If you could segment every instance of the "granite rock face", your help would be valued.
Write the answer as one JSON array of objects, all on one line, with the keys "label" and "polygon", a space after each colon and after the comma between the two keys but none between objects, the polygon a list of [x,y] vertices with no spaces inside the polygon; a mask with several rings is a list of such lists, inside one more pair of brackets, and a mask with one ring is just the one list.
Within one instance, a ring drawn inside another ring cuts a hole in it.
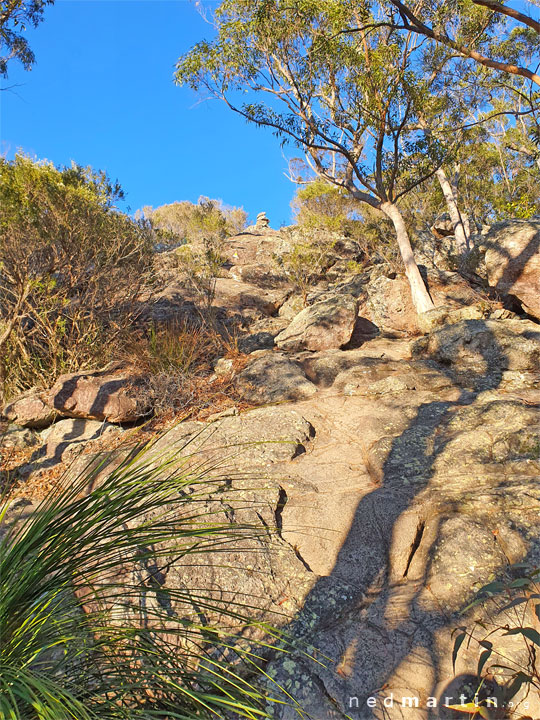
[{"label": "granite rock face", "polygon": [[504,295],[511,295],[517,298],[527,313],[540,319],[540,220],[509,220],[492,226],[483,241],[486,247],[485,262],[489,285]]}]

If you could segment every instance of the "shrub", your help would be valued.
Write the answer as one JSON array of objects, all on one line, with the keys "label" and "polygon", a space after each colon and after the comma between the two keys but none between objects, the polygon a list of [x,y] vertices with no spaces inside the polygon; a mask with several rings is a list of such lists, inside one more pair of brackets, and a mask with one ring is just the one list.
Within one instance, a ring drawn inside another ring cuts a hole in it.
[{"label": "shrub", "polygon": [[302,296],[305,305],[307,302],[307,297],[313,284],[320,280],[323,274],[334,262],[334,257],[332,251],[336,239],[328,233],[320,230],[307,228],[299,232],[295,229],[288,228],[281,231],[289,236],[290,249],[283,252],[274,258],[278,266],[295,286]]},{"label": "shrub", "polygon": [[247,220],[247,215],[243,208],[227,207],[220,201],[201,196],[196,204],[187,201],[177,202],[161,206],[155,209],[149,206],[143,208],[144,215],[159,233],[160,240],[165,244],[178,245],[217,237],[221,239],[237,234],[245,228]]},{"label": "shrub", "polygon": [[301,230],[337,233],[355,240],[363,253],[365,266],[375,263],[385,263],[393,271],[401,271],[401,261],[398,250],[395,245],[392,224],[383,213],[342,193],[338,188],[320,180],[315,180],[299,188],[292,203],[296,222]]},{"label": "shrub", "polygon": [[153,237],[147,222],[135,221],[115,209],[113,203],[122,196],[121,187],[111,184],[105,174],[75,165],[58,169],[47,161],[39,162],[18,154],[13,161],[0,160],[0,367],[3,398],[30,386],[47,384],[59,374],[98,362],[102,364],[113,357],[133,322],[137,309],[137,296],[151,266]]},{"label": "shrub", "polygon": [[193,414],[214,403],[218,406],[222,400],[221,395],[224,391],[232,405],[237,398],[237,394],[229,381],[226,387],[210,383],[209,379],[213,372],[213,361],[223,355],[231,355],[234,342],[225,327],[220,327],[217,323],[205,322],[204,315],[196,319],[175,320],[150,326],[142,330],[140,336],[127,346],[125,360],[145,375],[145,393],[151,410],[158,416],[174,413]]},{"label": "shrub", "polygon": [[201,244],[194,246],[190,244],[182,246],[176,250],[176,266],[182,275],[185,282],[194,292],[197,299],[201,301],[206,311],[210,309],[215,297],[216,279],[220,273],[224,260],[221,254],[222,246],[222,238],[214,236],[204,238]]},{"label": "shrub", "polygon": [[[482,605],[487,619],[478,620],[474,629],[462,626],[454,631],[455,638],[453,653],[454,666],[462,645],[477,644],[479,653],[476,674],[479,688],[495,680],[499,689],[501,707],[510,708],[516,705],[516,694],[523,688],[526,694],[538,695],[540,691],[540,633],[535,625],[540,617],[540,569],[526,564],[512,566],[513,573],[504,579],[493,581],[480,589],[475,600],[463,612],[473,608]],[[469,698],[465,706],[452,706],[458,711],[489,718],[489,709],[484,701],[478,700],[477,696]],[[502,636],[513,636],[516,642],[514,653],[501,648]]]}]

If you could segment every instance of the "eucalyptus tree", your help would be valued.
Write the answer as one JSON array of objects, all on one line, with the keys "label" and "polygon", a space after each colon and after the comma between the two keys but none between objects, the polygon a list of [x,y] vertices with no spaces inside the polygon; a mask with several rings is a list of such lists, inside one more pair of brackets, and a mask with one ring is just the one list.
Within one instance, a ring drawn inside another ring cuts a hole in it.
[{"label": "eucalyptus tree", "polygon": [[[464,252],[468,250],[471,231],[468,214],[463,205],[463,187],[476,179],[468,177],[466,173],[470,155],[478,155],[477,143],[491,142],[480,127],[494,123],[504,128],[503,134],[513,134],[527,125],[531,130],[537,125],[538,99],[536,89],[526,78],[506,73],[499,68],[469,61],[469,57],[457,52],[453,47],[427,36],[428,41],[423,50],[423,66],[430,93],[438,99],[422,113],[420,120],[428,130],[452,151],[446,154],[445,163],[435,171],[454,230],[457,248]],[[485,4],[466,0],[458,3],[448,2],[438,7],[436,2],[424,7],[422,2],[415,4],[415,12],[427,14],[435,24],[444,22],[445,29],[470,47],[498,48],[499,57],[520,57],[523,63],[532,64],[537,56],[538,38],[530,37],[531,33],[515,28],[511,31],[506,18],[477,5]],[[412,26],[404,15],[390,13],[386,19],[403,32],[410,30]],[[485,172],[485,181],[497,184],[502,176]],[[384,5],[388,8],[401,6],[400,1],[388,0]],[[484,189],[487,197],[491,197],[499,191],[493,187]],[[448,144],[447,137],[452,137],[454,143]]]},{"label": "eucalyptus tree", "polygon": [[176,78],[179,84],[187,83],[195,90],[204,89],[249,121],[270,128],[286,142],[291,141],[304,150],[308,163],[316,176],[344,190],[351,197],[381,211],[392,221],[415,307],[419,313],[432,309],[433,303],[415,261],[406,226],[399,207],[400,201],[434,174],[444,159],[444,145],[421,125],[419,118],[435,100],[429,93],[422,68],[422,45],[425,41],[413,32],[397,30],[388,22],[383,4],[353,3],[345,0],[224,0],[215,13],[216,35],[213,40],[200,42],[178,60]]},{"label": "eucalyptus tree", "polygon": [[[540,75],[538,71],[538,51],[540,47],[540,23],[530,14],[496,0],[399,0],[388,0],[387,4],[393,6],[395,13],[393,20],[396,28],[411,30],[442,45],[454,53],[501,73],[525,78],[540,87]],[[533,4],[538,5],[538,0],[532,0]]]},{"label": "eucalyptus tree", "polygon": [[4,0],[0,5],[0,76],[6,78],[8,74],[8,63],[16,58],[26,70],[30,70],[35,61],[35,56],[23,34],[28,26],[35,27],[42,21],[45,6],[53,4],[55,0]]}]

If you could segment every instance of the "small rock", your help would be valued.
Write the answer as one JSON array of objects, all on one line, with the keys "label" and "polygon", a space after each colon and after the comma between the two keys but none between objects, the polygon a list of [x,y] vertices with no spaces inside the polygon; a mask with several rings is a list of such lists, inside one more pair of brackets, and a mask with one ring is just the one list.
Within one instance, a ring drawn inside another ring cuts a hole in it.
[{"label": "small rock", "polygon": [[67,418],[59,421],[41,433],[41,439],[46,441],[48,445],[63,443],[75,443],[94,439],[118,428],[111,424],[94,420],[76,419]]},{"label": "small rock", "polygon": [[58,414],[48,405],[44,401],[36,391],[31,391],[16,398],[4,407],[3,414],[10,421],[22,427],[28,428],[41,429],[50,425]]},{"label": "small rock", "polygon": [[291,295],[283,304],[278,311],[278,315],[286,319],[291,320],[302,311],[305,307],[305,303],[300,295]]},{"label": "small rock", "polygon": [[112,424],[95,420],[66,418],[57,422],[41,433],[41,441],[45,441],[45,445],[35,453],[28,468],[31,472],[47,470],[61,462],[71,460],[78,455],[88,442],[102,438],[122,432],[122,429]]},{"label": "small rock", "polygon": [[214,371],[217,376],[222,376],[230,374],[233,370],[234,361],[231,359],[222,357],[217,360],[214,364]]},{"label": "small rock", "polygon": [[253,351],[271,349],[274,345],[274,335],[271,333],[262,331],[250,335],[240,339],[238,342],[238,348],[242,353],[249,354],[255,352]]},{"label": "small rock", "polygon": [[22,429],[15,425],[9,425],[7,429],[0,437],[0,447],[5,448],[12,448],[19,449],[41,445],[39,434],[33,431],[29,428]]}]

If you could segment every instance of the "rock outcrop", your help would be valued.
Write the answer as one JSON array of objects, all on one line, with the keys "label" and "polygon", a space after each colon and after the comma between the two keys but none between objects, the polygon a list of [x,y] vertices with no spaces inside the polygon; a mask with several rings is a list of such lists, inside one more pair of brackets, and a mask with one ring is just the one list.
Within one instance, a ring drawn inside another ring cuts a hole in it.
[{"label": "rock outcrop", "polygon": [[[390,720],[422,720],[429,716],[428,698],[436,698],[439,709],[450,691],[459,694],[476,671],[480,647],[472,643],[452,659],[454,628],[464,626],[483,641],[481,621],[489,633],[510,618],[492,607],[467,609],[480,585],[519,570],[519,563],[540,564],[540,448],[537,435],[540,418],[540,324],[518,318],[478,292],[453,269],[426,268],[430,291],[439,306],[418,324],[405,277],[385,275],[380,268],[354,274],[343,264],[311,290],[305,309],[299,293],[281,277],[271,259],[285,238],[260,223],[257,233],[238,235],[227,243],[227,276],[217,280],[215,306],[243,318],[237,347],[249,356],[232,380],[241,397],[238,407],[204,421],[180,421],[151,448],[156,465],[161,453],[176,451],[179,467],[206,467],[223,481],[221,491],[200,500],[213,522],[258,522],[268,537],[254,539],[248,555],[235,543],[191,566],[176,557],[167,570],[162,587],[188,588],[191,583],[226,602],[250,597],[254,617],[278,621],[296,642],[285,655],[268,652],[265,669],[316,720],[386,717]],[[129,376],[109,371],[60,377],[45,403],[61,415],[125,423],[141,417],[144,400]],[[66,445],[94,442],[97,434],[121,432],[95,420],[62,420],[40,435],[43,458],[64,460]],[[528,662],[521,638],[503,631],[488,636],[516,666]],[[520,688],[512,699],[520,716],[540,717],[540,701]],[[536,306],[515,277],[510,291],[530,309]],[[522,260],[530,250],[533,223],[522,223]],[[230,357],[215,362],[216,376],[234,374],[235,363]],[[276,720],[290,720],[298,716],[286,704],[274,710]],[[76,474],[89,462],[87,456],[76,459],[71,470]],[[129,451],[119,447],[110,461],[114,467]],[[508,677],[492,675],[496,687],[509,686]],[[405,698],[418,698],[418,707],[403,705]],[[508,249],[508,264],[520,255]],[[523,618],[534,627],[532,612]],[[344,241],[344,252],[357,252]],[[94,460],[104,459],[100,448]]]},{"label": "rock outcrop", "polygon": [[482,241],[486,248],[485,263],[489,285],[503,295],[511,295],[519,300],[525,312],[540,320],[540,220],[512,220],[493,225]]}]

